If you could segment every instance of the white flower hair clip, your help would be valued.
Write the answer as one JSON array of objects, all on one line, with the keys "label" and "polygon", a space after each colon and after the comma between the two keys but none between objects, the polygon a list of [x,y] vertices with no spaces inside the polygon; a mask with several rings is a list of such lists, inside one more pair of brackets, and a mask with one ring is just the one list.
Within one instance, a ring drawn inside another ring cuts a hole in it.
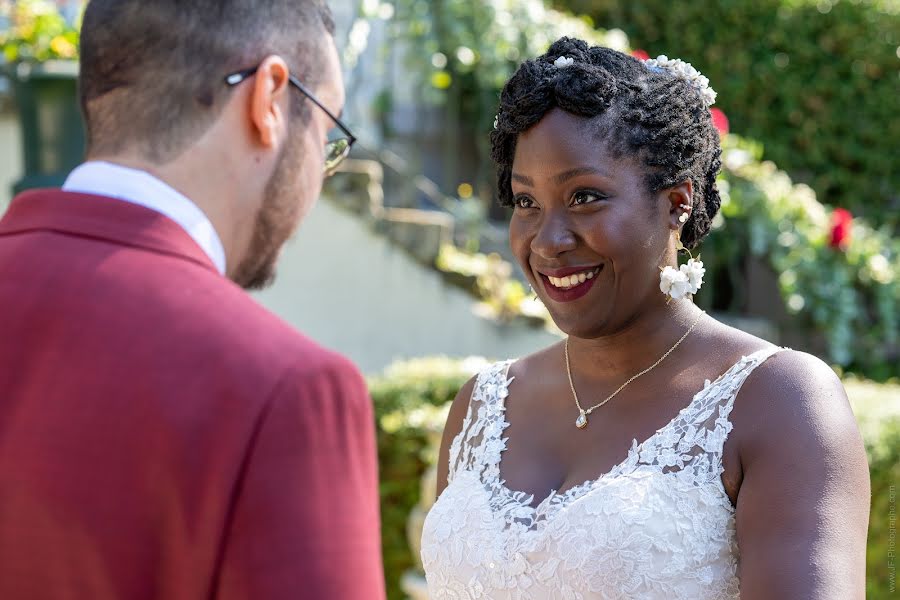
[{"label": "white flower hair clip", "polygon": [[661,55],[654,59],[646,59],[644,62],[646,66],[652,70],[665,70],[687,81],[697,90],[706,106],[708,107],[714,104],[717,94],[709,85],[709,80],[690,64],[679,59],[669,59],[666,55]]},{"label": "white flower hair clip", "polygon": [[574,63],[574,59],[570,57],[560,56],[554,62],[554,67],[559,68],[564,68],[570,66]]}]

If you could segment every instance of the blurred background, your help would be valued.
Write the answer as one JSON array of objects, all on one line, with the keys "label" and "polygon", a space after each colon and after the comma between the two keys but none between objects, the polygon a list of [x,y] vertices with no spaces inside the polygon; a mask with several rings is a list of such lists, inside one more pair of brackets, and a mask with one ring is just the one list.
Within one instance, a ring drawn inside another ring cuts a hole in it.
[{"label": "blurred background", "polygon": [[[900,3],[896,0],[737,0],[679,3],[656,0],[333,0],[347,91],[346,120],[361,140],[342,170],[327,182],[321,201],[284,252],[276,285],[256,298],[308,336],[351,357],[370,377],[379,428],[386,567],[391,598],[424,598],[415,558],[421,519],[433,499],[432,464],[448,401],[483,360],[519,356],[560,339],[542,306],[533,299],[506,246],[507,211],[496,204],[488,140],[502,85],[523,59],[539,55],[560,35],[575,36],[645,58],[664,54],[690,62],[708,77],[719,95],[712,113],[723,143],[722,210],[701,250],[708,280],[695,302],[719,318],[771,341],[819,355],[843,377],[869,451],[873,497],[868,564],[868,598],[887,598],[895,593],[896,488],[900,480],[900,346],[897,309],[900,304],[900,150]],[[83,135],[76,101],[77,29],[82,0],[0,2],[0,214],[16,191],[60,183],[83,156]]]}]

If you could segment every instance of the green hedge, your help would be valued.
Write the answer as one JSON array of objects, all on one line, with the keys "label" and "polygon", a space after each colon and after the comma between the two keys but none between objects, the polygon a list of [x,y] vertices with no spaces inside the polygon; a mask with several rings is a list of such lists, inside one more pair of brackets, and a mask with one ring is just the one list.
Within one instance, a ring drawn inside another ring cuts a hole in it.
[{"label": "green hedge", "polygon": [[[442,427],[448,404],[465,381],[485,363],[476,359],[462,361],[434,358],[398,364],[369,383],[376,409],[380,466],[384,556],[389,600],[400,600],[404,598],[399,586],[400,576],[415,564],[407,542],[407,520],[420,495],[420,479],[435,457],[428,447],[428,439]],[[869,459],[872,485],[872,504],[867,555],[867,599],[878,600],[888,598],[888,574],[889,486],[900,483],[900,386],[893,384],[877,384],[851,379],[844,382],[864,438]]]},{"label": "green hedge", "polygon": [[652,57],[662,53],[689,61],[708,77],[719,95],[717,104],[729,117],[732,129],[750,138],[766,141],[765,155],[798,180],[811,185],[823,201],[869,218],[874,224],[888,223],[895,229],[900,220],[900,171],[895,140],[900,139],[900,121],[896,114],[899,89],[897,48],[900,41],[900,4],[891,0],[737,0],[726,2],[683,2],[675,4],[668,0],[555,0],[554,5],[590,15],[600,27],[619,27],[627,33],[633,47],[645,49]]},{"label": "green hedge", "polygon": [[[894,515],[896,516],[896,495],[900,494],[900,386],[893,384],[878,384],[850,378],[844,382],[865,443],[870,467],[872,500],[867,555],[867,600],[883,600],[896,597],[896,588],[892,594],[889,588],[889,518],[891,509],[890,488],[894,488]],[[896,544],[894,550],[894,565],[898,564]]]}]

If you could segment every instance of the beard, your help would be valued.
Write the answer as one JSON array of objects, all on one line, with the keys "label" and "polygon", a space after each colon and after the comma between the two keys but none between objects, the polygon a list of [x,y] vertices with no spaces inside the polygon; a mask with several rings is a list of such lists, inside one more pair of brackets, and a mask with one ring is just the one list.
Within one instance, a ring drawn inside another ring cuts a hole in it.
[{"label": "beard", "polygon": [[279,156],[272,174],[265,187],[263,201],[255,219],[253,233],[248,251],[237,269],[233,278],[234,282],[246,290],[261,290],[273,284],[276,273],[276,264],[282,247],[292,234],[298,221],[299,203],[296,190],[291,189],[291,181],[295,179],[290,173],[300,165],[301,144],[299,139],[286,145]]}]

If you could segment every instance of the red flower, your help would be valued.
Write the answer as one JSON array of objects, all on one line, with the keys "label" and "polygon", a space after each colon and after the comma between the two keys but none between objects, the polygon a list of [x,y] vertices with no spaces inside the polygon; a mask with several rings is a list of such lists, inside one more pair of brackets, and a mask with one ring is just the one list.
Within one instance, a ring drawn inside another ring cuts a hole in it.
[{"label": "red flower", "polygon": [[649,59],[649,54],[645,50],[641,49],[636,49],[631,51],[631,55],[636,58],[640,60],[645,60]]},{"label": "red flower", "polygon": [[710,111],[713,123],[716,128],[722,137],[729,132],[729,122],[723,111],[717,108],[711,108]]},{"label": "red flower", "polygon": [[848,210],[841,208],[836,208],[832,214],[832,226],[829,244],[832,248],[845,249],[849,243],[853,216]]}]

